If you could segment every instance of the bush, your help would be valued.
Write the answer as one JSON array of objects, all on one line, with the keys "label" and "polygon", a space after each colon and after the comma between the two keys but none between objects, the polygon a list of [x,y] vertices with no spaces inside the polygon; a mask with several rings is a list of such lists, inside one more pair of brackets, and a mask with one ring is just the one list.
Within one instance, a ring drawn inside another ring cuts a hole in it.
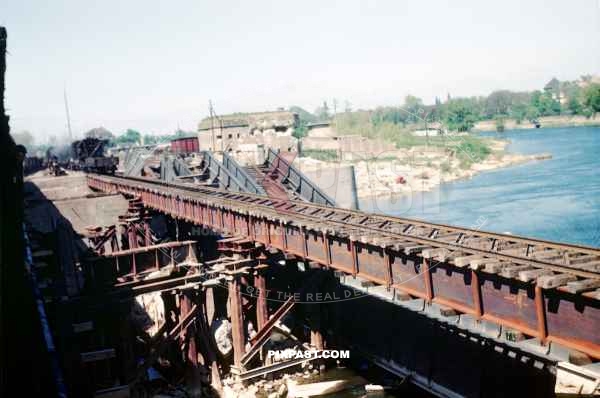
[{"label": "bush", "polygon": [[448,173],[450,172],[452,168],[450,163],[449,161],[445,161],[440,164],[440,169],[442,173]]}]

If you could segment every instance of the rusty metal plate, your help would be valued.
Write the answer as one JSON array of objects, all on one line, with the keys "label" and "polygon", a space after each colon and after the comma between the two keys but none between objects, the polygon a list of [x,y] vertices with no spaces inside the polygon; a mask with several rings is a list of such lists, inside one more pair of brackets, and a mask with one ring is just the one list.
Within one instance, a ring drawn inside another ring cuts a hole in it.
[{"label": "rusty metal plate", "polygon": [[383,248],[367,245],[360,243],[356,243],[358,270],[359,275],[368,277],[370,279],[382,283],[386,283],[388,276],[388,270],[387,259]]},{"label": "rusty metal plate", "polygon": [[324,249],[323,240],[323,235],[314,231],[307,231],[305,239],[307,247],[307,255],[311,258],[326,264],[326,253]]},{"label": "rusty metal plate", "polygon": [[430,271],[432,280],[433,294],[436,299],[448,300],[459,305],[473,308],[473,299],[471,286],[472,278],[470,269],[458,269],[445,263],[433,262],[430,267]]},{"label": "rusty metal plate", "polygon": [[333,267],[351,273],[353,272],[353,259],[350,242],[348,238],[342,238],[334,237],[330,236],[328,240],[329,244],[329,248],[331,255],[331,262]]},{"label": "rusty metal plate", "polygon": [[596,352],[600,353],[600,306],[598,302],[587,297],[553,290],[551,291],[544,291],[548,334],[561,339],[586,341],[586,344],[595,349]]},{"label": "rusty metal plate", "polygon": [[415,256],[408,256],[395,251],[390,251],[391,259],[392,283],[400,288],[404,287],[422,293],[422,295],[426,295],[426,289],[423,276],[421,273],[421,259]]},{"label": "rusty metal plate", "polygon": [[291,226],[286,226],[286,235],[288,251],[292,252],[297,255],[303,255],[305,248],[304,250],[305,241],[301,229]]},{"label": "rusty metal plate", "polygon": [[480,274],[481,293],[483,312],[485,317],[492,317],[502,321],[506,325],[516,327],[529,329],[533,335],[537,335],[537,319],[535,301],[535,289],[533,285],[503,278],[492,274]]}]

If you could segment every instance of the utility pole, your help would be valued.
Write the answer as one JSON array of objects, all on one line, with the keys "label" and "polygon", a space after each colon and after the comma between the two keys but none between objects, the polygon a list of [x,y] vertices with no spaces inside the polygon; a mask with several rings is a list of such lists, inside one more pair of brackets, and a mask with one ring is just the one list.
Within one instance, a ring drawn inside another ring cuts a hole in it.
[{"label": "utility pole", "polygon": [[69,137],[69,141],[72,142],[73,140],[71,126],[70,115],[67,97],[66,87],[65,85],[64,92],[64,101],[66,113],[68,131]]},{"label": "utility pole", "polygon": [[209,115],[211,123],[212,142],[211,147],[211,148],[214,153],[215,149],[215,142],[214,123],[214,114],[212,102],[213,101],[209,100]]}]

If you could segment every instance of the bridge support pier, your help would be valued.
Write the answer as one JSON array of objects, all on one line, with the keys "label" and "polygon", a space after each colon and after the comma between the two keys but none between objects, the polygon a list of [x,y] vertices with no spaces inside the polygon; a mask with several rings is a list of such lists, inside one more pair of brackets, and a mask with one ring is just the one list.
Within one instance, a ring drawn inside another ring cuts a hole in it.
[{"label": "bridge support pier", "polygon": [[234,354],[234,367],[241,368],[241,360],[245,352],[244,329],[243,314],[241,293],[240,286],[240,281],[237,276],[232,276],[232,279],[228,282],[229,306],[229,313],[231,321],[232,331],[232,342]]},{"label": "bridge support pier", "polygon": [[267,257],[262,251],[256,258],[258,260],[258,264],[254,269],[254,287],[257,293],[256,304],[256,310],[257,330],[261,330],[267,322],[269,318],[267,303],[267,292],[265,272],[269,265],[266,263]]},{"label": "bridge support pier", "polygon": [[256,303],[256,308],[257,330],[261,330],[268,320],[267,294],[266,281],[263,269],[256,269],[254,277],[254,282],[255,288],[258,292]]},{"label": "bridge support pier", "polygon": [[[190,384],[192,395],[201,394],[201,376],[198,361],[198,352],[196,343],[197,333],[196,325],[192,324],[187,329],[185,335],[181,337],[180,341],[185,349],[187,346],[186,353],[186,361],[190,366]],[[192,298],[189,296],[194,293],[188,291],[182,291],[179,297],[180,315],[180,319],[184,319],[192,309],[193,305]]]}]

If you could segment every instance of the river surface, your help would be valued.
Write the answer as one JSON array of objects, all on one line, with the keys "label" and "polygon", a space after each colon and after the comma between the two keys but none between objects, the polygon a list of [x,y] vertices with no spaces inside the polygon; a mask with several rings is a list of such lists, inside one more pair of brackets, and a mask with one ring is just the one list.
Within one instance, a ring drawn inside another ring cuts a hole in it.
[{"label": "river surface", "polygon": [[509,152],[526,154],[551,153],[553,159],[536,161],[516,166],[483,172],[468,180],[446,183],[431,192],[415,193],[411,196],[398,198],[372,198],[361,201],[360,205],[363,210],[448,224],[477,228],[484,230],[600,247],[600,127],[578,127],[574,128],[557,128],[508,131],[503,133],[485,133],[481,135],[505,138],[511,141],[507,148]]}]

